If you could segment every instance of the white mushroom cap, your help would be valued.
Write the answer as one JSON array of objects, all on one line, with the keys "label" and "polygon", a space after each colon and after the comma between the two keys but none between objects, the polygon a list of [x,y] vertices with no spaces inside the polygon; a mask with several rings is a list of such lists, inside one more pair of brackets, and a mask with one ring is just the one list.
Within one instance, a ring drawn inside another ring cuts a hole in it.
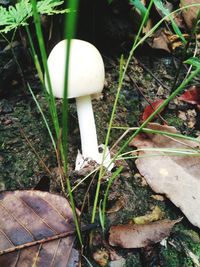
[{"label": "white mushroom cap", "polygon": [[[69,69],[68,76],[68,98],[75,98],[87,95],[91,95],[101,93],[104,85],[105,75],[104,64],[101,56],[98,50],[91,44],[85,41],[75,39],[71,40],[70,51]],[[66,53],[67,40],[63,40],[56,45],[51,52],[48,59],[48,65],[52,88],[53,94],[55,97],[62,98],[64,93]],[[47,86],[47,84],[45,76],[45,82]]]}]

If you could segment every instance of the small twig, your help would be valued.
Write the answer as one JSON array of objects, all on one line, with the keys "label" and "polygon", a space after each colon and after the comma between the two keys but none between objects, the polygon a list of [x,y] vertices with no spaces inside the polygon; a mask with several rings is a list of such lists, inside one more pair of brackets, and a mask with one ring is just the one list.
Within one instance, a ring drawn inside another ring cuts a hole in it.
[{"label": "small twig", "polygon": [[[28,248],[32,246],[39,245],[56,240],[58,239],[67,237],[75,234],[76,233],[76,229],[73,230],[65,232],[49,237],[38,240],[37,240],[23,244],[13,247],[3,250],[0,251],[0,255],[2,255],[23,249],[24,249]],[[83,231],[87,231],[92,229],[98,226],[96,225],[98,224],[93,223],[95,224],[90,224],[82,227],[81,229],[82,233]]]},{"label": "small twig", "polygon": [[[140,93],[144,98],[148,104],[149,104],[153,111],[157,110],[153,107],[152,103],[146,98],[146,97],[140,88],[129,73],[126,75],[128,75],[131,81]],[[162,120],[164,124],[168,124],[166,120],[159,114],[156,115]]]},{"label": "small twig", "polygon": [[113,145],[110,149],[110,152],[114,151],[113,150],[124,137],[129,133],[130,129],[127,129],[118,139]]}]

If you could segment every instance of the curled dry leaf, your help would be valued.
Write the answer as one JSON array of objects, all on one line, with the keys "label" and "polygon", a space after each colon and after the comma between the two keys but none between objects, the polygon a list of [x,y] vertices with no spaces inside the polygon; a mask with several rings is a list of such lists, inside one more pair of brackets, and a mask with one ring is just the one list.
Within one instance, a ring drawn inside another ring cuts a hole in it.
[{"label": "curled dry leaf", "polygon": [[75,236],[73,235],[75,230],[71,208],[67,200],[63,197],[46,192],[36,191],[15,191],[13,192],[4,192],[0,194],[0,266],[14,266],[17,261],[17,266],[38,266],[42,267],[51,266],[64,267],[69,266],[73,267],[78,266],[79,258],[79,254],[77,250],[73,249],[73,245]]},{"label": "curled dry leaf", "polygon": [[166,36],[165,30],[161,28],[162,29],[160,29],[154,33],[153,38],[150,39],[152,40],[148,40],[148,44],[154,49],[159,49],[164,50],[170,53],[171,51],[170,46],[170,42],[167,35]]},{"label": "curled dry leaf", "polygon": [[[198,152],[200,143],[197,139],[197,142],[180,138],[171,137],[171,138],[164,135],[142,133],[137,136],[129,145],[134,146],[141,150],[139,153],[139,157],[136,161],[136,165],[141,174],[143,175],[152,189],[157,193],[164,194],[178,207],[179,207],[189,220],[196,226],[200,227],[200,215],[199,211],[200,201],[200,175],[199,177],[200,169],[200,156],[192,156],[191,153],[187,155],[173,154],[175,153],[169,154],[169,149],[175,151],[179,151],[182,149],[187,149]],[[174,127],[152,123],[147,126],[151,129],[172,133],[179,133]],[[158,149],[156,151],[152,149]]]},{"label": "curled dry leaf", "polygon": [[132,224],[122,225],[112,226],[110,229],[109,241],[110,245],[115,246],[119,246],[123,248],[139,248],[154,244],[159,242],[168,236],[169,236],[170,232],[172,228],[176,223],[180,222],[181,219],[177,220],[173,220],[175,221],[167,220],[162,220],[155,222],[143,225],[136,225],[138,224],[130,225]]}]

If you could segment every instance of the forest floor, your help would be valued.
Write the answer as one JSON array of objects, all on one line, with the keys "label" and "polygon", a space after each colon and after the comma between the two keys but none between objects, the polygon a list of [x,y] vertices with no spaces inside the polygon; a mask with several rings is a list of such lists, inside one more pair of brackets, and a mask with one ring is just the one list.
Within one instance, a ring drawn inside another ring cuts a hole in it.
[{"label": "forest floor", "polygon": [[[58,168],[51,142],[39,111],[29,91],[20,84],[13,78],[9,85],[5,84],[1,88],[0,111],[0,142],[1,146],[0,161],[0,190],[34,189],[41,180],[46,184],[50,183],[49,191],[55,193],[62,193],[58,176]],[[174,227],[165,245],[159,243],[150,247],[141,249],[115,249],[123,257],[110,264],[110,266],[117,266],[138,267],[148,266],[187,267],[195,266],[194,261],[187,253],[180,240],[184,240],[184,245],[200,258],[200,242],[199,231],[191,224],[177,207],[168,199],[164,196],[158,196],[148,185],[135,166],[134,159],[120,161],[119,165],[123,165],[124,169],[114,182],[110,189],[108,198],[107,229],[113,224],[125,224],[135,217],[148,214],[157,206],[162,210],[164,218],[175,219],[183,217],[182,221]],[[179,59],[168,54],[161,54],[141,55],[141,49],[131,61],[120,95],[113,126],[136,127],[140,125],[144,109],[148,104],[144,98],[152,102],[158,99],[165,99],[169,96],[173,83],[176,71],[179,65]],[[104,143],[108,124],[115,99],[119,73],[119,58],[104,57],[106,68],[106,82],[102,97],[99,101],[93,101],[99,144]],[[162,113],[162,117],[170,125],[175,127],[183,134],[191,135],[195,137],[199,135],[200,128],[199,111],[198,107],[179,101],[176,97]],[[77,151],[80,147],[80,142],[78,124],[75,104],[72,100],[69,104],[69,177],[73,186],[85,175],[73,172]],[[89,223],[94,195],[97,177],[92,176],[78,187],[74,193],[76,207],[83,210],[83,220]],[[39,103],[47,115],[50,126],[52,126],[45,98],[42,93],[36,76],[31,70],[27,70],[28,79]],[[93,251],[87,252],[87,257],[92,261],[92,253],[100,249],[105,252],[108,248],[99,240],[93,247]],[[110,147],[116,142],[123,132],[122,130],[112,129],[109,143]],[[106,184],[106,177],[102,184],[100,199],[104,195]],[[179,82],[183,79],[187,71],[183,68],[179,77]],[[44,162],[51,175],[46,170],[41,162]],[[58,101],[57,105],[59,110],[62,102]],[[96,233],[97,239],[100,234],[100,228]],[[83,200],[86,201],[85,208],[82,207]],[[158,122],[163,123],[162,119],[157,118]],[[91,187],[88,194],[87,190],[90,183]],[[92,266],[99,266],[94,261]],[[88,197],[84,199],[87,191]]]}]

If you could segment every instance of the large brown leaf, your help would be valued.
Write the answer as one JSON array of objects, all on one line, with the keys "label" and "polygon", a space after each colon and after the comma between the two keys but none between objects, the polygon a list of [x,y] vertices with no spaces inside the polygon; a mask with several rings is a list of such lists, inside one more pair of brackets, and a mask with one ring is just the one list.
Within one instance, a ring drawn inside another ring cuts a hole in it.
[{"label": "large brown leaf", "polygon": [[[139,171],[145,178],[152,189],[158,193],[164,193],[175,205],[179,207],[190,221],[192,223],[196,226],[200,227],[200,214],[199,210],[200,204],[200,156],[183,155],[185,156],[177,155],[170,155],[168,153],[161,151],[140,151],[138,155],[141,157],[136,160],[136,164]],[[184,139],[170,138],[164,135],[141,133],[129,144],[138,148],[138,149],[153,148],[189,149],[194,148],[199,149],[199,142],[192,141]],[[153,124],[149,124],[149,128],[172,133],[177,133],[177,131],[174,127],[164,126],[152,123]]]},{"label": "large brown leaf", "polygon": [[78,265],[78,260],[79,256],[77,251],[73,248],[74,238],[74,226],[72,212],[68,201],[63,197],[46,192],[36,191],[15,191],[13,192],[4,192],[0,194],[0,266],[4,267],[15,266],[25,267],[34,266],[46,267],[49,266],[64,267],[69,266],[74,267]]},{"label": "large brown leaf", "polygon": [[110,233],[109,238],[109,244],[113,246],[119,246],[123,248],[139,248],[148,246],[161,241],[169,235],[171,230],[174,225],[180,221],[180,219],[172,221],[168,220],[162,220],[147,224],[140,225],[138,224],[117,225],[111,227],[109,233]]}]

